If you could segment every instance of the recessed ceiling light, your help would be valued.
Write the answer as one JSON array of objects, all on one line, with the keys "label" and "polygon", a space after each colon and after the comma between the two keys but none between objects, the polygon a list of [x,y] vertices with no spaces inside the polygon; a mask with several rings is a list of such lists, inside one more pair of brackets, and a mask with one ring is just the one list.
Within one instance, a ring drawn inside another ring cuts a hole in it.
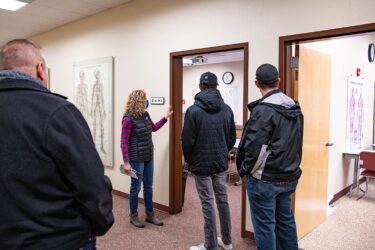
[{"label": "recessed ceiling light", "polygon": [[3,9],[14,11],[15,11],[23,7],[28,4],[27,2],[23,2],[15,0],[1,0],[0,3],[0,8]]}]

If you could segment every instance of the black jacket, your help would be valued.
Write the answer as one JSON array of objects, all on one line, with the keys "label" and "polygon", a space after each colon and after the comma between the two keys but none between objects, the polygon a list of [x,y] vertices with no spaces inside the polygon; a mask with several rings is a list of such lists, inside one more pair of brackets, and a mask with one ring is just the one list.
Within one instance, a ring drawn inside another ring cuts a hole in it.
[{"label": "black jacket", "polygon": [[302,155],[303,125],[303,116],[299,104],[282,93],[278,89],[270,92],[261,99],[249,104],[248,107],[251,113],[249,121],[246,124],[239,146],[236,159],[238,171],[241,176],[248,175],[261,180],[273,182],[287,182],[295,180],[299,178],[301,174],[300,164]]},{"label": "black jacket", "polygon": [[104,168],[94,145],[88,125],[79,111],[63,97],[52,93],[33,80],[0,77],[0,249],[23,249],[34,250],[52,249],[71,250],[80,248],[88,239],[90,234],[97,235],[104,235],[114,222],[112,211],[111,181],[104,175]]},{"label": "black jacket", "polygon": [[234,146],[236,139],[236,132],[233,113],[230,107],[224,103],[219,91],[215,89],[207,89],[202,91],[195,96],[195,103],[187,109],[184,120],[184,125],[182,133],[182,144],[185,161],[189,164],[189,169],[193,174],[200,175],[209,175],[227,170],[228,168],[228,151]]},{"label": "black jacket", "polygon": [[131,119],[132,123],[131,135],[129,139],[129,158],[130,162],[145,162],[153,159],[153,153],[152,130],[152,126],[150,120],[151,120],[148,112],[144,112],[142,116],[138,118],[134,118],[132,115],[128,114],[124,115]]}]

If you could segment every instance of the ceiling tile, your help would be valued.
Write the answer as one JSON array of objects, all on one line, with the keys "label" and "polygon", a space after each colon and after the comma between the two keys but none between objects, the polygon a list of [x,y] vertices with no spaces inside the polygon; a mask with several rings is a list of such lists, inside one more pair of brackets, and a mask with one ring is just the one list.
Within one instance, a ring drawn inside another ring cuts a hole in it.
[{"label": "ceiling tile", "polygon": [[5,42],[15,38],[20,38],[33,36],[38,34],[58,27],[76,20],[85,18],[86,17],[102,11],[131,1],[132,0],[34,0],[31,4],[27,5],[19,10],[14,12],[0,9],[0,46],[4,44]]},{"label": "ceiling tile", "polygon": [[50,8],[52,8],[57,9],[63,11],[67,11],[80,14],[83,15],[89,15],[105,10],[105,8],[93,4],[80,1],[72,0],[65,0],[65,1]]},{"label": "ceiling tile", "polygon": [[100,6],[107,8],[111,8],[115,6],[124,4],[129,2],[133,0],[105,0],[107,1],[99,0],[80,0],[83,2],[90,3],[95,5]]},{"label": "ceiling tile", "polygon": [[47,9],[47,7],[33,4],[29,4],[27,5],[19,10],[20,11],[15,12],[16,15],[22,14],[20,15],[26,14],[33,15],[40,14],[46,11]]},{"label": "ceiling tile", "polygon": [[56,5],[62,2],[65,2],[61,0],[37,0],[33,2],[32,1],[31,5],[38,5],[46,7],[51,7]]},{"label": "ceiling tile", "polygon": [[48,11],[42,14],[45,16],[45,17],[59,20],[63,20],[67,23],[84,17],[84,16],[80,14],[67,11],[63,11],[58,9],[52,8],[48,8]]}]

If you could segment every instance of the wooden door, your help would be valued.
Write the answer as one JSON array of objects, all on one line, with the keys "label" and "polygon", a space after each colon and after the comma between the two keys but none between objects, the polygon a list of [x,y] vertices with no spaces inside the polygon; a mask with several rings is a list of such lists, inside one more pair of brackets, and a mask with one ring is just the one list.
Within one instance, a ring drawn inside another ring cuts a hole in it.
[{"label": "wooden door", "polygon": [[298,238],[301,238],[310,232],[316,227],[326,220],[327,197],[328,171],[328,148],[326,145],[329,139],[330,92],[331,72],[331,60],[329,56],[300,45],[299,54],[298,98],[304,115],[304,129],[303,152],[301,167],[303,172],[295,194],[295,205],[294,209],[296,218]]}]

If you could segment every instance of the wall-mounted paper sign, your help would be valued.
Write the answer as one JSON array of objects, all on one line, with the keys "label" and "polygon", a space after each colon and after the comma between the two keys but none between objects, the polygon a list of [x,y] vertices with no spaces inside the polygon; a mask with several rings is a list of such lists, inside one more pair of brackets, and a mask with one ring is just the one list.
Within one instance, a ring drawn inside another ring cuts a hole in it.
[{"label": "wall-mounted paper sign", "polygon": [[150,104],[153,105],[164,105],[165,103],[165,98],[163,97],[150,97]]}]

